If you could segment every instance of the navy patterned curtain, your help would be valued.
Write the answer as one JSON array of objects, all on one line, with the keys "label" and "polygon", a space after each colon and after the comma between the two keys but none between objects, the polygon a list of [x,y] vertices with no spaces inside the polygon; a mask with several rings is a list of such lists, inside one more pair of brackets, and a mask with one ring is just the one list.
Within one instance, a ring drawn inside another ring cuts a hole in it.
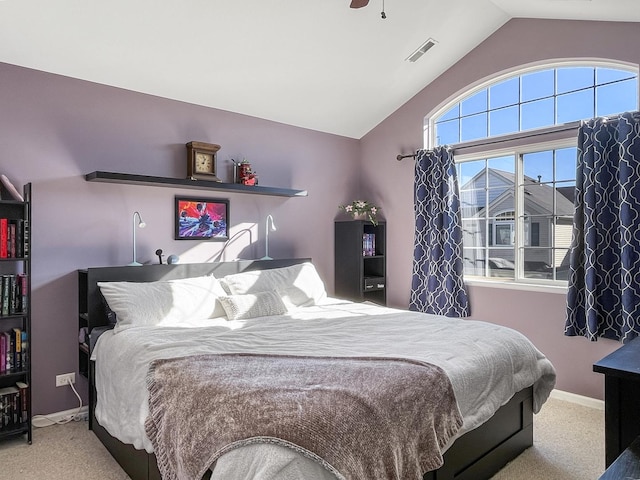
[{"label": "navy patterned curtain", "polygon": [[582,123],[579,132],[574,223],[570,256],[570,266],[565,335],[586,337],[593,341],[603,337],[627,342],[640,334],[640,112],[623,114],[615,120],[597,119]]},{"label": "navy patterned curtain", "polygon": [[415,239],[410,310],[453,317],[463,317],[470,315],[470,307],[463,280],[462,236],[459,193],[456,170],[452,152],[447,146],[440,146],[431,151],[421,150],[416,157],[414,190],[415,214]]}]

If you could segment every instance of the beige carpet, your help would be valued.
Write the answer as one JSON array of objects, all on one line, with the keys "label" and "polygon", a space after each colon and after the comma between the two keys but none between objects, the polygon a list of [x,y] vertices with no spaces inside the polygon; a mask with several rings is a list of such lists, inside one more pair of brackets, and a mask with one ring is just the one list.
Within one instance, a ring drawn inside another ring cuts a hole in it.
[{"label": "beige carpet", "polygon": [[[596,480],[604,470],[604,412],[551,398],[543,408],[542,412],[534,417],[534,445],[496,475],[492,480]],[[34,429],[34,442],[29,446],[22,438],[0,443],[0,479],[43,480],[128,480],[128,478],[93,434],[87,430],[87,422],[72,422],[68,424]]]},{"label": "beige carpet", "polygon": [[528,449],[494,476],[491,480],[597,480],[605,469],[604,411],[586,407],[560,400],[550,399],[543,407],[541,412],[534,416],[534,446]]}]

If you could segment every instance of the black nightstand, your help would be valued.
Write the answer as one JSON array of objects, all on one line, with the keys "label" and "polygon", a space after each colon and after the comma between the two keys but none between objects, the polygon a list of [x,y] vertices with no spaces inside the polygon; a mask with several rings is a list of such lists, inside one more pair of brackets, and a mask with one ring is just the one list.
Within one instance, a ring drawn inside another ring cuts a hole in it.
[{"label": "black nightstand", "polygon": [[606,466],[609,467],[620,455],[640,434],[640,337],[631,341],[594,364],[593,371],[605,374],[605,431],[606,453]]},{"label": "black nightstand", "polygon": [[640,437],[637,437],[632,443],[606,470],[599,478],[599,480],[609,480],[632,479],[640,478]]}]

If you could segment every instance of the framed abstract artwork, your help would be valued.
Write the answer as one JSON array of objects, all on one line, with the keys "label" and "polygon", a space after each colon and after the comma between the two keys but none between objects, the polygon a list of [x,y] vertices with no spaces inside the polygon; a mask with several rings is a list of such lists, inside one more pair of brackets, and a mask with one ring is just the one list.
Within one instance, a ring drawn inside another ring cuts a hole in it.
[{"label": "framed abstract artwork", "polygon": [[229,199],[223,199],[204,198],[196,197],[185,197],[175,196],[175,240],[202,240],[225,241],[229,240]]}]

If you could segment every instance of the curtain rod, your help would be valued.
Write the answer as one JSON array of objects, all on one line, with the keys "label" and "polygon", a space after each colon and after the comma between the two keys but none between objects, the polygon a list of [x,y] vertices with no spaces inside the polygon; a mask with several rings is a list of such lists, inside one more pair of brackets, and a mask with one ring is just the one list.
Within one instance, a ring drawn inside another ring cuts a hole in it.
[{"label": "curtain rod", "polygon": [[[577,121],[568,123],[531,131],[527,131],[504,135],[497,137],[491,137],[450,145],[454,154],[460,154],[462,150],[516,141],[524,139],[538,137],[546,135],[571,131],[577,131],[581,123],[580,121]],[[401,161],[405,158],[417,158],[417,152],[413,154],[400,154],[396,156],[396,161]],[[605,117],[609,120],[617,119],[620,115]],[[432,152],[432,150],[426,150],[427,153]]]},{"label": "curtain rod", "polygon": [[416,155],[417,157],[417,152],[416,154],[407,154],[403,155],[401,154],[397,155],[396,159],[397,161],[401,161],[405,158],[409,158],[411,157],[415,159]]}]

